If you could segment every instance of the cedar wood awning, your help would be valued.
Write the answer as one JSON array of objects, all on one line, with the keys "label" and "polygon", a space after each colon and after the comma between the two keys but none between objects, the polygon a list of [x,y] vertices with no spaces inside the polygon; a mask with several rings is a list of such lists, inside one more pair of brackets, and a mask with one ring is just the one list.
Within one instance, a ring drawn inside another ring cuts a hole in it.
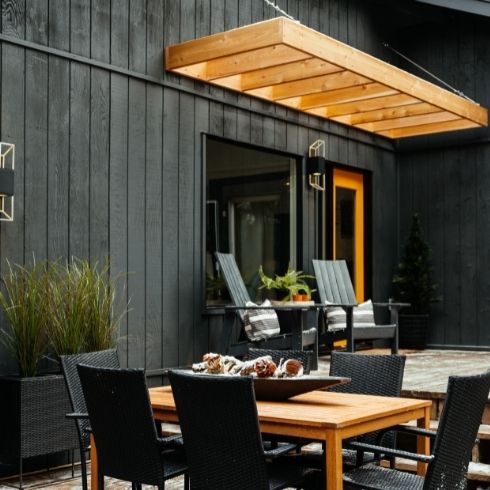
[{"label": "cedar wood awning", "polygon": [[165,57],[167,70],[271,101],[285,106],[391,138],[397,138],[486,126],[488,122],[487,109],[345,44],[284,17],[280,17],[167,47]]}]

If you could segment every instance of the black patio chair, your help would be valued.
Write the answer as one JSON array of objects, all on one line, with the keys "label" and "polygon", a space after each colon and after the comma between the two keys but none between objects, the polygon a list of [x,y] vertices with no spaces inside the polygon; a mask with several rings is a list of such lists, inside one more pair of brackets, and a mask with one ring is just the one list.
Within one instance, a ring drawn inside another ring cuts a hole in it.
[{"label": "black patio chair", "polygon": [[78,354],[60,356],[62,369],[73,411],[73,418],[77,428],[81,463],[82,485],[83,490],[88,490],[86,462],[86,452],[90,449],[89,438],[89,424],[84,396],[77,369],[77,365],[81,363],[97,367],[118,368],[119,362],[116,349],[110,349],[108,350]]},{"label": "black patio chair", "polygon": [[[391,350],[393,354],[398,353],[398,315],[399,309],[408,304],[391,302],[383,303],[373,303],[373,307],[384,307],[390,310],[390,325],[363,326],[355,323],[353,319],[353,309],[357,302],[353,286],[345,260],[316,260],[312,261],[317,284],[319,297],[322,304],[331,303],[335,305],[341,305],[346,314],[346,324],[345,335],[347,339],[347,350],[354,353],[356,340],[368,340],[391,339]],[[326,336],[332,336],[327,324],[326,326]]]},{"label": "black patio chair", "polygon": [[249,348],[247,354],[247,359],[256,359],[265,356],[270,356],[276,365],[279,366],[281,360],[297,359],[302,363],[304,374],[310,374],[313,352],[314,351],[304,350],[289,350],[251,348]]},{"label": "black patio chair", "polygon": [[164,490],[166,480],[185,474],[185,489],[189,487],[187,468],[184,456],[178,451],[169,450],[165,441],[158,437],[151,406],[144,371],[140,369],[116,369],[95,367],[79,364],[77,367],[89,416],[90,423],[97,449],[98,464],[102,483],[105,476],[131,482],[134,488],[140,488],[142,484],[154,485]]},{"label": "black patio chair", "polygon": [[270,451],[264,451],[260,431],[252,379],[248,377],[202,376],[174,371],[168,373],[177,410],[185,445],[191,483],[191,487],[201,490],[269,490],[303,486],[308,478],[314,477],[315,471],[303,467],[276,463],[267,463],[266,459],[273,458],[290,450],[291,445],[285,444]]},{"label": "black patio chair", "polygon": [[[313,366],[316,368],[317,363],[317,330],[315,327],[307,329],[301,332],[301,339],[294,339],[292,332],[283,332],[281,327],[281,333],[268,339],[252,342],[248,340],[242,340],[234,341],[233,337],[232,328],[233,318],[236,316],[231,314],[225,315],[225,332],[227,353],[234,355],[245,355],[250,347],[274,349],[292,349],[294,345],[298,345],[311,348],[314,352]],[[241,306],[245,307],[236,311],[243,325],[244,320],[246,303],[252,301],[237,265],[233,254],[216,252],[216,257],[219,265],[220,271],[225,281],[232,301],[235,306]],[[282,324],[284,319],[279,314]],[[231,317],[231,325],[229,321]]]},{"label": "black patio chair", "polygon": [[432,455],[426,456],[367,444],[357,443],[359,449],[411,459],[417,461],[428,463],[428,469],[425,477],[403,472],[390,468],[384,468],[372,463],[351,470],[344,474],[344,488],[351,489],[396,490],[465,489],[467,484],[467,471],[476,437],[490,389],[490,370],[483,374],[472,376],[449,376],[447,393],[437,432],[399,425],[398,430],[417,435],[427,435],[434,438]]},{"label": "black patio chair", "polygon": [[[400,397],[406,357],[401,355],[366,355],[332,351],[329,375],[347,377],[352,380],[348,383],[331,387],[329,391],[358,394],[395,397]],[[353,467],[375,460],[375,453],[359,451],[351,446],[352,441],[348,441],[344,444],[343,457],[343,467]],[[323,468],[323,453],[317,452],[308,452],[304,457],[304,461],[308,464]],[[383,444],[387,447],[395,447],[396,437],[394,431],[384,431],[382,438]],[[370,444],[374,444],[380,436],[380,432],[376,431],[356,438],[355,440]]]}]

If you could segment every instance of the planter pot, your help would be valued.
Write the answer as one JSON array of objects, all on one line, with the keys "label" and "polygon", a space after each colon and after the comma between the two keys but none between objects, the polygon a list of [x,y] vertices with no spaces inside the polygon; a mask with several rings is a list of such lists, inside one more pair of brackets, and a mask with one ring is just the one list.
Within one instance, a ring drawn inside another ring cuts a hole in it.
[{"label": "planter pot", "polygon": [[429,314],[399,314],[399,344],[402,348],[425,349],[427,345],[427,336],[429,320]]},{"label": "planter pot", "polygon": [[42,455],[78,448],[78,440],[75,424],[72,419],[66,419],[65,415],[72,411],[63,375],[51,375],[29,378],[7,377],[0,377],[0,444],[0,461],[21,462],[23,458]]}]

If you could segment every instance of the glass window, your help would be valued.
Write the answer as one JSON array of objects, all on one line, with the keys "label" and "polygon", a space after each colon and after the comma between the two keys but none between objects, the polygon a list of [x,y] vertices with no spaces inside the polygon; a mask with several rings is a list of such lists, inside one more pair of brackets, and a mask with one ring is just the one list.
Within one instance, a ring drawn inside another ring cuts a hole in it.
[{"label": "glass window", "polygon": [[206,294],[207,305],[227,302],[226,288],[216,269],[214,253],[218,251],[233,253],[252,299],[257,299],[259,295],[258,269],[261,264],[268,275],[285,273],[289,264],[296,267],[296,159],[284,155],[208,138],[206,145]]}]

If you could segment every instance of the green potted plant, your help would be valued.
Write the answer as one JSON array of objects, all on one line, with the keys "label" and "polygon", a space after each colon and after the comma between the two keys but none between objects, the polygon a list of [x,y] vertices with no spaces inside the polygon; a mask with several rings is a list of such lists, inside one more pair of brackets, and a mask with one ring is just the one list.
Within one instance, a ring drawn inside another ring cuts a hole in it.
[{"label": "green potted plant", "polygon": [[114,346],[117,327],[123,313],[118,314],[115,302],[115,279],[110,278],[108,263],[100,271],[96,264],[92,266],[86,261],[75,259],[63,266],[59,261],[34,262],[32,266],[10,265],[6,274],[2,276],[2,289],[0,293],[0,304],[4,312],[6,323],[0,336],[18,364],[18,375],[0,377],[0,430],[0,460],[16,462],[28,457],[42,455],[77,448],[78,442],[74,423],[65,416],[71,409],[63,374],[44,374],[40,372],[41,359],[48,356],[100,350]]},{"label": "green potted plant", "polygon": [[399,317],[400,341],[400,347],[421,348],[426,348],[430,306],[439,299],[436,294],[437,285],[432,278],[432,268],[430,260],[430,248],[423,235],[419,214],[413,214],[409,235],[404,248],[403,255],[393,279],[396,301],[411,303]]},{"label": "green potted plant", "polygon": [[260,266],[258,273],[262,284],[258,289],[276,290],[278,293],[280,301],[309,301],[314,290],[307,284],[306,279],[311,279],[315,277],[307,274],[302,271],[298,271],[294,270],[289,267],[285,275],[281,276],[276,274],[273,278],[264,273],[262,266]]}]

